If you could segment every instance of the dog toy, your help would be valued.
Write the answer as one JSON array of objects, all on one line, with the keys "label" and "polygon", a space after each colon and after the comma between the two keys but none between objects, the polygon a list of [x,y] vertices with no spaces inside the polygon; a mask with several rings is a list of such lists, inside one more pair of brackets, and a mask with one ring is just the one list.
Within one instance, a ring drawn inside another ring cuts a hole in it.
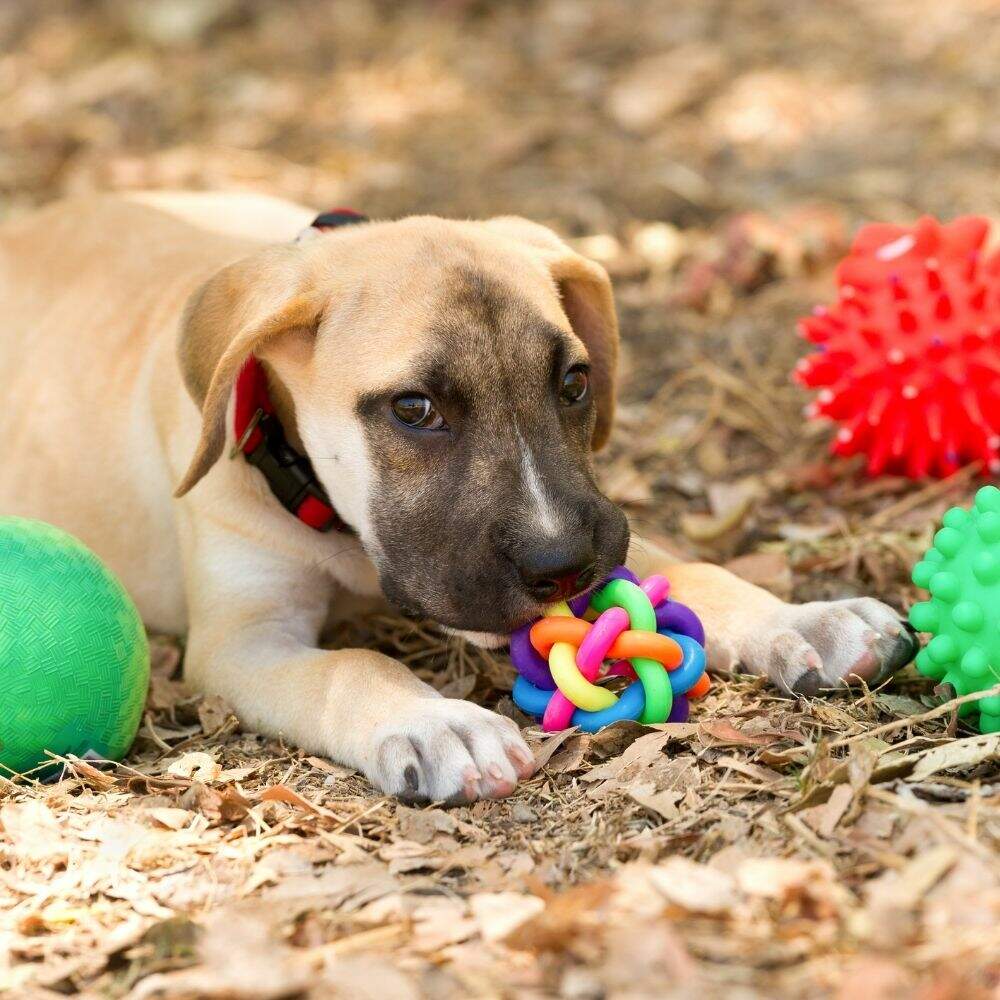
[{"label": "dog toy", "polygon": [[69,534],[42,522],[0,517],[0,773],[23,773],[47,762],[46,751],[118,760],[130,747],[138,727],[149,683],[149,648],[140,615],[124,589],[91,551]]},{"label": "dog toy", "polygon": [[[546,616],[515,631],[511,638],[511,658],[519,674],[513,689],[513,702],[526,713],[540,719],[546,731],[560,730],[572,725],[591,733],[615,721],[629,719],[651,724],[688,719],[688,699],[703,696],[710,686],[705,670],[704,631],[696,615],[688,607],[669,599],[669,582],[663,576],[652,576],[641,583],[626,567],[618,567],[601,587],[592,592],[550,607]],[[633,682],[618,695],[595,682],[612,676],[630,678]]]},{"label": "dog toy", "polygon": [[990,224],[983,218],[966,216],[944,225],[926,216],[909,228],[878,223],[861,228],[849,254],[835,271],[840,298],[831,306],[819,306],[799,324],[800,334],[816,346],[816,352],[799,361],[794,375],[802,385],[820,390],[805,412],[809,417],[830,419],[840,425],[831,449],[839,455],[866,454],[868,474],[894,473],[914,478],[949,475],[968,462],[980,461],[992,472],[1000,468],[1000,252],[982,252]]},{"label": "dog toy", "polygon": [[[954,507],[944,515],[942,528],[935,535],[933,545],[913,570],[912,579],[917,586],[930,591],[931,599],[912,606],[909,623],[919,631],[933,633],[933,638],[917,656],[916,666],[922,674],[952,686],[959,696],[990,688],[1000,681],[1000,551],[1000,489],[986,485],[977,492],[972,510]],[[967,716],[978,711],[980,732],[1000,732],[1000,696],[992,696],[960,706],[959,715]]]}]

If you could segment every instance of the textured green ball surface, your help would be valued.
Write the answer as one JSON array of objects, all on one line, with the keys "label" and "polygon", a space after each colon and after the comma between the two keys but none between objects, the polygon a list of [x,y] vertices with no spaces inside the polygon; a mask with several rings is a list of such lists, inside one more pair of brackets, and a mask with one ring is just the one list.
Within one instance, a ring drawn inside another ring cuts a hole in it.
[{"label": "textured green ball surface", "polygon": [[[989,485],[978,490],[972,510],[956,507],[948,511],[930,549],[912,572],[913,583],[930,591],[930,600],[912,606],[909,619],[915,629],[934,635],[915,661],[922,674],[952,686],[960,696],[991,688],[1000,681],[1000,489]],[[1000,731],[1000,696],[994,696],[962,706],[961,715],[979,714],[979,728],[984,733]]]},{"label": "textured green ball surface", "polygon": [[123,587],[90,550],[72,536],[46,523],[6,517],[0,519],[0,773],[25,772],[46,761],[45,751],[81,755],[91,750],[109,759],[121,759],[136,736],[149,681],[149,648],[140,615]]}]

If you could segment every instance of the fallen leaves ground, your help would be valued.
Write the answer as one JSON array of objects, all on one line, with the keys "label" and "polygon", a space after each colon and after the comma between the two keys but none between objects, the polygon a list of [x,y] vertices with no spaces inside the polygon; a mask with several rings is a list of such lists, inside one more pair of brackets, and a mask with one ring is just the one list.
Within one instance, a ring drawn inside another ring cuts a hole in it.
[{"label": "fallen leaves ground", "polygon": [[[860,220],[975,211],[1000,215],[996,66],[1000,63],[1000,8],[991,0],[715,4],[552,0],[531,4],[175,0],[5,3],[0,10],[0,213],[11,214],[63,193],[144,186],[245,187],[387,215],[424,210],[459,216],[519,212],[552,224],[609,267],[615,279],[625,342],[619,427],[599,471],[641,531],[800,600],[875,593],[903,609],[914,597],[907,574],[945,507],[970,499],[975,469],[941,483],[870,482],[823,457],[827,429],[802,425],[803,396],[786,378],[801,349],[792,333],[796,316],[830,293],[830,267]],[[158,637],[148,717],[131,756],[110,772],[73,760],[58,784],[0,785],[0,989],[17,998],[90,997],[769,997],[967,1000],[995,996],[1000,978],[1000,778],[996,737],[977,737],[913,671],[856,699],[789,700],[745,675],[719,682],[688,724],[533,738],[542,771],[509,800],[461,809],[408,808],[377,796],[357,774],[239,729],[224,703],[192,696],[179,684],[180,645]],[[508,661],[461,645],[420,623],[375,616],[352,621],[334,640],[370,644],[399,656],[445,692],[510,711]]]},{"label": "fallen leaves ground", "polygon": [[[177,663],[175,646],[158,643],[154,701],[136,749],[125,764],[107,773],[75,760],[54,786],[2,786],[0,804],[0,977],[14,996],[250,997],[325,996],[755,996],[988,997],[996,986],[1000,920],[998,736],[952,735],[954,710],[925,710],[918,681],[857,701],[789,701],[745,676],[717,686],[692,723],[651,727],[622,723],[597,735],[563,734],[534,741],[542,771],[511,799],[458,809],[410,808],[378,796],[348,770],[236,730],[224,706],[191,697],[169,679]],[[459,680],[454,652],[440,640],[428,646],[447,684]],[[510,677],[500,659],[478,676]],[[405,639],[402,622],[379,623]]]}]

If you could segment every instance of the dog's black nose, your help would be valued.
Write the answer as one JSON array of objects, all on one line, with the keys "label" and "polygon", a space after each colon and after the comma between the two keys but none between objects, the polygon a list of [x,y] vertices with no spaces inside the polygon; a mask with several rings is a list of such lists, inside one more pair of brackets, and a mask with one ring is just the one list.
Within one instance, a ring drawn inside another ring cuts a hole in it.
[{"label": "dog's black nose", "polygon": [[585,589],[593,582],[595,569],[595,555],[590,539],[560,539],[544,545],[535,547],[523,553],[516,563],[519,575],[528,593],[538,601],[547,603],[567,598]]}]

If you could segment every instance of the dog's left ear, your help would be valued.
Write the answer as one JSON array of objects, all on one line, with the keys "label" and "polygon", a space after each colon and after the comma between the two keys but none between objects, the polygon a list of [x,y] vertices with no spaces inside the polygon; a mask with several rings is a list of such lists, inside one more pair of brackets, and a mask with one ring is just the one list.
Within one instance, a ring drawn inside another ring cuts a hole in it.
[{"label": "dog's left ear", "polygon": [[560,292],[563,308],[574,332],[584,343],[589,354],[597,417],[592,438],[592,446],[596,451],[607,443],[613,423],[616,395],[616,381],[619,344],[619,332],[610,279],[604,268],[595,262],[571,251],[551,263],[551,270]]},{"label": "dog's left ear", "polygon": [[225,421],[228,402],[238,373],[250,355],[260,351],[280,337],[294,330],[316,330],[328,293],[319,292],[305,253],[296,245],[270,248],[222,269],[191,296],[182,321],[178,352],[185,385],[202,412],[202,429],[196,451],[174,496],[183,496],[207,473],[223,452],[226,436]]},{"label": "dog's left ear", "polygon": [[496,233],[530,246],[538,252],[557,286],[563,309],[573,331],[586,346],[590,359],[592,385],[596,404],[597,416],[591,445],[596,451],[607,443],[613,422],[616,394],[616,379],[619,344],[619,331],[610,278],[602,266],[572,249],[551,230],[543,226],[518,217],[499,217],[485,223]]}]

